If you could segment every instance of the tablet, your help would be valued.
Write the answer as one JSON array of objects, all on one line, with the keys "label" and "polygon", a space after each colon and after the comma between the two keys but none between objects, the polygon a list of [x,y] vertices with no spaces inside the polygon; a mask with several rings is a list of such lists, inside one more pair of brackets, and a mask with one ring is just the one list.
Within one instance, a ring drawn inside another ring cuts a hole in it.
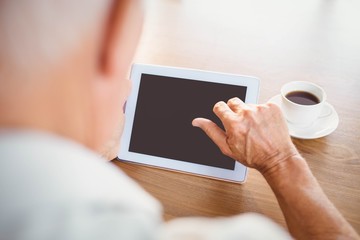
[{"label": "tablet", "polygon": [[170,170],[178,171],[229,181],[241,183],[246,180],[247,168],[241,164],[222,154],[218,147],[211,141],[201,129],[192,126],[192,120],[197,117],[203,117],[211,120],[223,128],[221,122],[212,111],[214,104],[220,101],[226,101],[233,97],[238,97],[246,103],[257,103],[259,91],[259,80],[253,77],[171,67],[134,64],[131,73],[131,78],[133,85],[132,91],[127,102],[125,112],[125,125],[118,156],[121,161],[127,161]]}]

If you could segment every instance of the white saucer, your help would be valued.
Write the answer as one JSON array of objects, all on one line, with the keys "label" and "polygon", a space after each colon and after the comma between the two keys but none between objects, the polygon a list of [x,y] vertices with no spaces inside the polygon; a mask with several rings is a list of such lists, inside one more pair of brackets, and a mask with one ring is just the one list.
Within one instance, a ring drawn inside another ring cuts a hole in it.
[{"label": "white saucer", "polygon": [[[304,127],[288,122],[287,123],[289,130],[290,136],[301,139],[314,139],[326,136],[332,133],[337,127],[339,122],[339,118],[337,113],[333,106],[329,103],[325,102],[323,109],[322,117],[319,118],[313,123],[309,126]],[[281,95],[279,94],[270,99],[268,102],[271,102],[277,105],[282,109],[282,104]]]}]

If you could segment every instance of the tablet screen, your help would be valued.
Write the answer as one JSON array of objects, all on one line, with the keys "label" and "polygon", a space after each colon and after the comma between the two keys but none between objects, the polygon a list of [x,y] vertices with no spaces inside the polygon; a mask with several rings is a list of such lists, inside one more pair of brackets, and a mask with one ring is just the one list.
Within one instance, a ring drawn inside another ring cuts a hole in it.
[{"label": "tablet screen", "polygon": [[129,148],[130,152],[144,154],[220,168],[233,170],[235,166],[235,161],[223,155],[216,145],[209,139],[201,129],[193,127],[191,123],[194,118],[199,117],[207,118],[213,121],[217,124],[222,127],[221,123],[212,110],[215,103],[222,100],[226,102],[229,99],[236,96],[245,101],[247,87],[227,84],[199,81],[180,78],[169,77],[146,74],[142,74],[141,78]]}]

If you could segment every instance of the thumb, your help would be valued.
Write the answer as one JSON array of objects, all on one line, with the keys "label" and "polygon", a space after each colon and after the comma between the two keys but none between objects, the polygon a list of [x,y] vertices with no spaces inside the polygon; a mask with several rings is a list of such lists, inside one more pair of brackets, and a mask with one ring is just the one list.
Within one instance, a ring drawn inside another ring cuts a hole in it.
[{"label": "thumb", "polygon": [[226,140],[227,136],[225,132],[213,122],[211,120],[203,118],[195,118],[192,122],[193,127],[198,127],[203,130],[210,139],[219,147],[221,151],[224,155],[231,156],[231,151],[228,145]]}]

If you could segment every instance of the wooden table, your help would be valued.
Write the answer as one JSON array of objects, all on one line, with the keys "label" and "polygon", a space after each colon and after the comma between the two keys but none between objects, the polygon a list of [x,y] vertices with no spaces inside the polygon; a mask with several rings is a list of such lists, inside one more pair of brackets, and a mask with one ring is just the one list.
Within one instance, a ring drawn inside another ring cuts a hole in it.
[{"label": "wooden table", "polygon": [[[280,87],[287,82],[297,80],[311,81],[320,85],[326,90],[329,102],[334,106],[340,116],[340,123],[337,130],[329,136],[314,140],[293,140],[300,151],[307,160],[314,174],[328,196],[354,228],[360,233],[360,35],[360,1],[322,0],[304,0],[295,2],[284,0],[151,0],[146,3],[146,15],[143,34],[135,61],[144,63],[186,67],[256,76],[261,79],[260,103],[264,103],[279,92]],[[165,219],[188,216],[225,216],[248,212],[258,212],[270,217],[285,227],[285,221],[274,195],[263,177],[256,170],[250,170],[247,182],[241,185],[214,180],[126,163],[115,163],[149,192],[162,202],[165,210]]]}]

